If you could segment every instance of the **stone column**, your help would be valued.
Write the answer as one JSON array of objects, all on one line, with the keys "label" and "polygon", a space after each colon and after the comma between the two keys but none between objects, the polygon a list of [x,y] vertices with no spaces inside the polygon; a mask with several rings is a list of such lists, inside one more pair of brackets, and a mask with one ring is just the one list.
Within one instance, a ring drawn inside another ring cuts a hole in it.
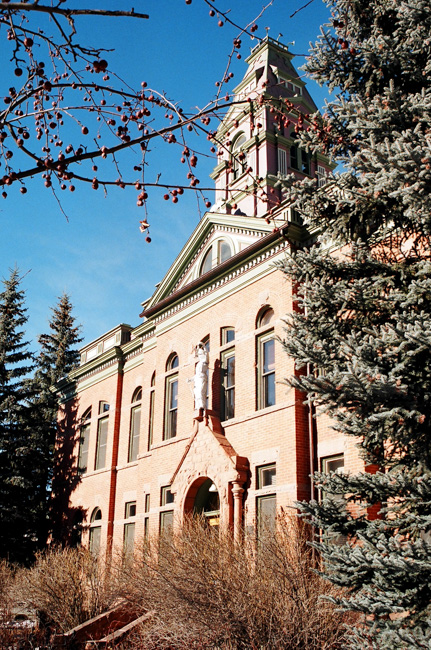
[{"label": "stone column", "polygon": [[242,539],[243,520],[243,508],[242,497],[244,490],[242,483],[238,481],[234,481],[232,484],[232,490],[234,506],[234,538],[235,542],[240,543]]}]

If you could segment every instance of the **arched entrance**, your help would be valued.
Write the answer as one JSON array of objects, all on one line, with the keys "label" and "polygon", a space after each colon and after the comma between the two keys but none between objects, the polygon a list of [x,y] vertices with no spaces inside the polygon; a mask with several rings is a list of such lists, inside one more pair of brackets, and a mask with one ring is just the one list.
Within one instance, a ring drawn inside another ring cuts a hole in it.
[{"label": "arched entrance", "polygon": [[195,514],[203,516],[209,526],[214,526],[218,527],[220,523],[220,498],[219,493],[215,484],[209,477],[199,477],[191,486],[185,500],[185,513]]}]

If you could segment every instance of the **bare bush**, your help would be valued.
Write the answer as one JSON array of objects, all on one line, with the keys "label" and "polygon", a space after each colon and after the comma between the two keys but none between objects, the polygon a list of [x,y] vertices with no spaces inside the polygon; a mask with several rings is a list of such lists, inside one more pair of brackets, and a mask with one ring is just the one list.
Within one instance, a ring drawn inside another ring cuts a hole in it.
[{"label": "bare bush", "polygon": [[309,650],[335,649],[341,647],[346,616],[336,612],[333,605],[321,596],[335,595],[334,588],[313,570],[313,560],[304,526],[293,517],[282,517],[276,532],[269,532],[260,540],[249,540],[243,545],[234,543],[229,533],[224,534],[207,527],[204,522],[195,519],[187,521],[179,534],[163,537],[158,543],[136,553],[134,561],[124,564],[123,575],[127,588],[123,595],[133,602],[138,611],[154,610],[155,614],[151,622],[142,627],[134,645],[130,639],[128,647],[153,649],[218,648],[237,650],[243,649],[302,648]]},{"label": "bare bush", "polygon": [[36,610],[41,624],[56,631],[64,632],[108,609],[115,603],[117,596],[115,573],[111,571],[111,567],[100,561],[85,548],[56,548],[37,555],[33,568],[21,570],[17,578],[21,601]]},{"label": "bare bush", "polygon": [[15,578],[15,569],[5,560],[0,560],[0,620],[2,624],[10,619],[11,612],[13,605],[13,586]]}]

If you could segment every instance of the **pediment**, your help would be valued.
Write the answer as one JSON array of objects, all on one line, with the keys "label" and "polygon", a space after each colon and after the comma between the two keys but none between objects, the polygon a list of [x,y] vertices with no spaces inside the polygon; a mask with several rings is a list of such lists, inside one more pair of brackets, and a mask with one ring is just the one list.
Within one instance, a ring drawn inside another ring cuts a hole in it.
[{"label": "pediment", "polygon": [[248,460],[236,454],[235,450],[225,436],[217,418],[211,415],[201,418],[194,419],[195,428],[193,433],[182,457],[171,479],[171,491],[178,496],[177,503],[181,507],[191,484],[201,477],[211,478],[216,484],[222,498],[227,497],[224,493],[229,483],[236,482],[244,483],[247,479],[248,469]]},{"label": "pediment", "polygon": [[[178,290],[201,277],[204,283],[206,270],[215,268],[223,259],[229,249],[230,253],[226,259],[233,257],[272,231],[272,226],[260,218],[239,215],[225,214],[213,211],[206,213],[198,225],[150,299],[143,304],[146,311]],[[205,257],[210,258],[210,265],[204,266]]]}]

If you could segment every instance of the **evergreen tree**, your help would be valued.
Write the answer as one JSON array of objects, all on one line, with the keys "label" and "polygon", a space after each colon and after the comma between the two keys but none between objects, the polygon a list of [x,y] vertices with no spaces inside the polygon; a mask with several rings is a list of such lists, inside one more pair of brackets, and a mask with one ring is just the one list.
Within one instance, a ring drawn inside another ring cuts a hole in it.
[{"label": "evergreen tree", "polygon": [[41,349],[37,359],[37,368],[32,381],[32,392],[33,428],[34,434],[38,441],[41,462],[39,470],[40,475],[39,512],[37,535],[40,545],[45,544],[48,532],[49,501],[51,490],[51,483],[54,467],[54,449],[57,427],[58,399],[52,388],[57,381],[68,374],[79,362],[79,353],[76,346],[83,340],[79,335],[80,328],[74,324],[75,320],[72,314],[73,307],[67,294],[63,294],[59,299],[57,306],[52,309],[52,317],[49,323],[51,333],[40,335],[38,339]]},{"label": "evergreen tree", "polygon": [[305,391],[310,401],[331,415],[334,428],[355,440],[366,469],[361,474],[315,474],[315,481],[325,497],[300,506],[319,531],[323,571],[331,581],[348,589],[341,606],[364,614],[353,633],[349,648],[430,648],[431,639],[431,451],[430,447],[431,393],[431,13],[429,0],[331,0],[333,20],[312,50],[306,68],[309,74],[339,93],[323,115],[303,116],[303,129],[298,136],[302,147],[327,154],[344,168],[319,189],[313,180],[296,181],[293,177],[280,181],[290,204],[302,213],[310,232],[321,232],[317,246],[301,250],[286,262],[285,270],[298,288],[298,309],[288,321],[285,348],[302,371],[289,383]]},{"label": "evergreen tree", "polygon": [[33,358],[24,339],[25,334],[22,328],[27,321],[26,310],[24,306],[24,291],[19,289],[21,279],[16,268],[11,271],[9,279],[3,281],[4,291],[0,293],[0,557],[7,557],[11,560],[24,561],[30,557],[35,544],[34,527],[37,507],[35,503],[33,485],[33,469],[36,459],[33,452],[34,441],[30,426],[29,413],[30,390],[25,378],[33,369]]}]

